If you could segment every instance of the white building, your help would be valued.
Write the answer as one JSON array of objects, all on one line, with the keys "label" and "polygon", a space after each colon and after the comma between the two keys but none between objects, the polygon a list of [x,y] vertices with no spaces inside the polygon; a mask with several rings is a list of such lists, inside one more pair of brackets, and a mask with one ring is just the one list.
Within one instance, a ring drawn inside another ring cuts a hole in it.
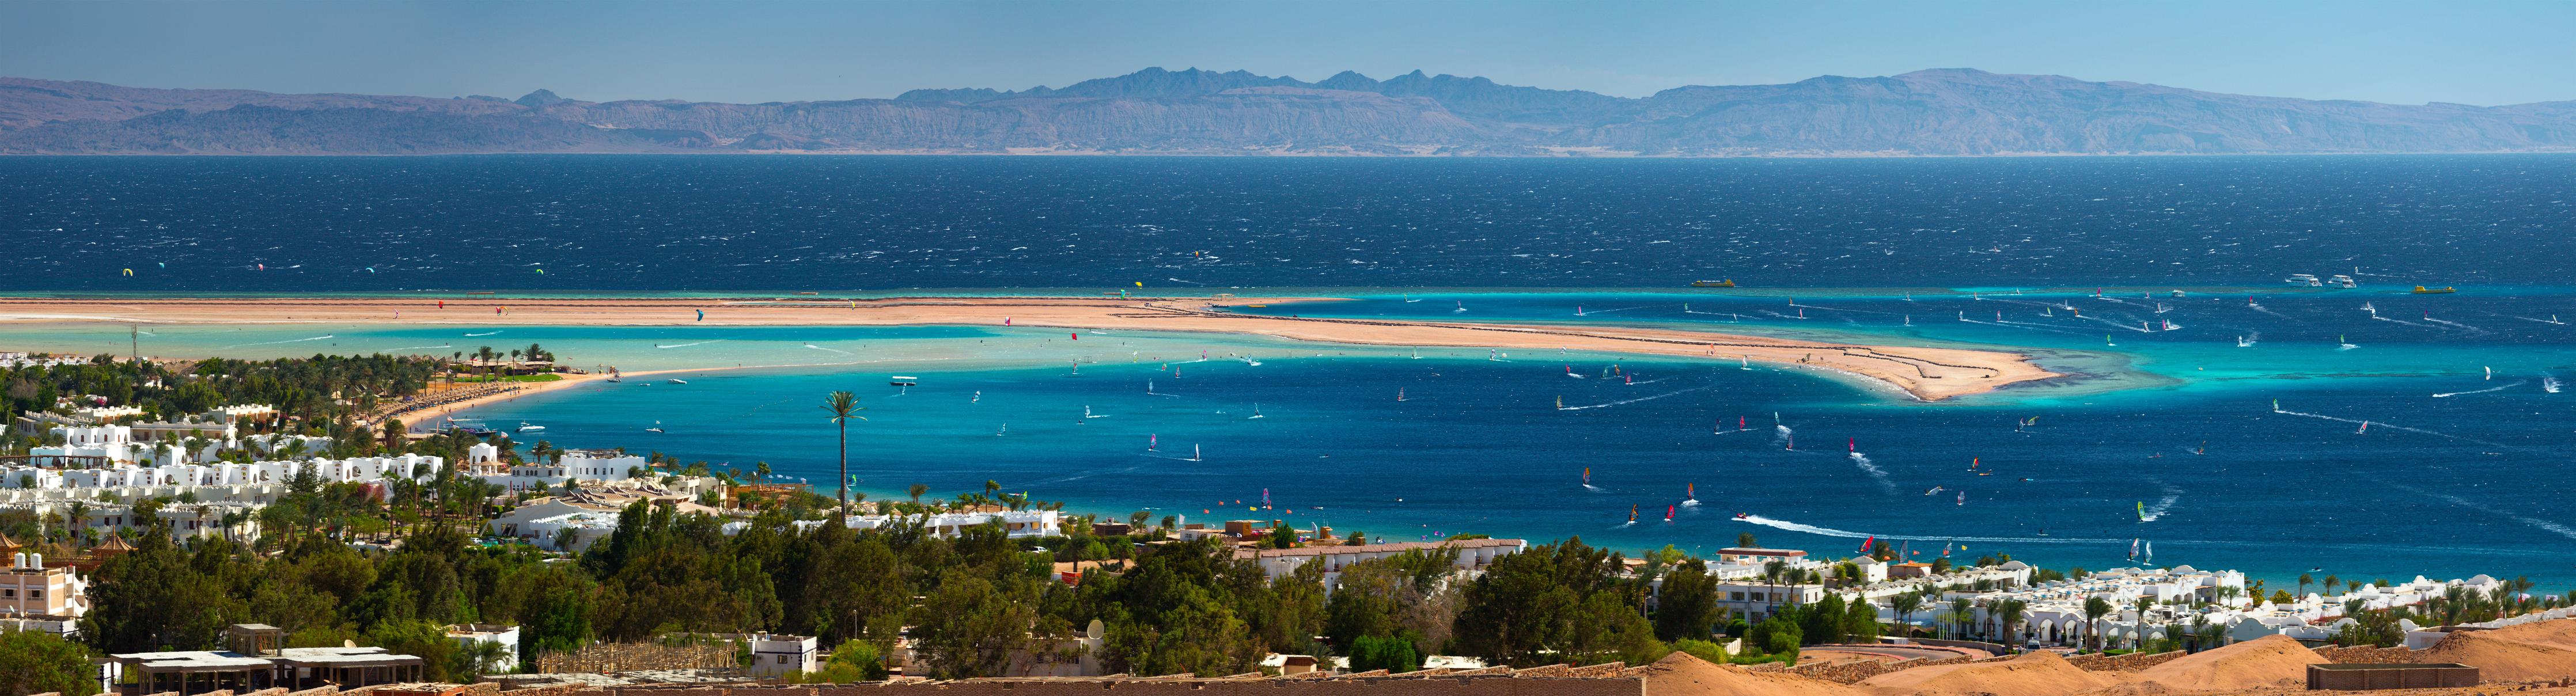
[{"label": "white building", "polygon": [[482,673],[505,673],[517,671],[521,659],[519,655],[520,627],[513,625],[462,624],[447,626],[446,636],[458,643],[461,652],[470,654],[481,644],[493,644],[501,646],[501,656],[498,661],[483,665]]},{"label": "white building", "polygon": [[[919,524],[927,535],[942,538],[957,538],[967,530],[999,521],[1009,538],[1040,538],[1059,534],[1063,518],[1061,512],[1050,510],[1024,511],[950,512],[934,514],[888,515],[883,514],[855,515],[848,518],[847,526],[856,530],[872,530],[902,524]],[[749,526],[748,521],[727,522],[722,529],[726,535],[736,534]],[[800,531],[809,530],[828,522],[824,520],[800,520],[791,523]]]},{"label": "white building", "polygon": [[810,636],[759,634],[748,640],[753,662],[746,671],[752,676],[765,678],[778,677],[793,672],[812,672],[821,670],[821,662],[818,658],[818,638]]},{"label": "white building", "polygon": [[603,450],[569,450],[556,462],[503,468],[498,465],[498,450],[487,443],[469,449],[469,460],[477,464],[470,475],[515,491],[543,491],[576,481],[586,484],[628,481],[640,473],[649,478],[651,468],[644,457]]},{"label": "white building", "polygon": [[1526,549],[1527,541],[1519,539],[1469,539],[1434,542],[1407,542],[1350,546],[1315,546],[1285,549],[1237,549],[1235,558],[1254,561],[1272,579],[1289,575],[1308,563],[1322,563],[1324,567],[1323,583],[1328,592],[1338,586],[1341,572],[1349,565],[1363,561],[1392,557],[1415,551],[1432,552],[1444,549],[1454,549],[1459,553],[1453,564],[1457,571],[1470,574],[1479,572],[1500,558]]}]

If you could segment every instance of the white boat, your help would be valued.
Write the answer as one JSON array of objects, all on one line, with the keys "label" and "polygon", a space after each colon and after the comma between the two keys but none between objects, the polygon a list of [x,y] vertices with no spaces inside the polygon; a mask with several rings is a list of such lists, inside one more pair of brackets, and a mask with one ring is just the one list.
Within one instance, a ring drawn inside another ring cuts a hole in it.
[{"label": "white boat", "polygon": [[516,432],[538,432],[545,431],[547,427],[540,425],[533,425],[523,421],[517,429],[516,427]]},{"label": "white boat", "polygon": [[2315,276],[2311,274],[2292,274],[2283,280],[2285,283],[2296,286],[2315,287],[2322,286],[2322,282]]},{"label": "white boat", "polygon": [[666,431],[661,426],[660,422],[657,419],[655,426],[645,429],[645,430],[649,432],[662,433]]},{"label": "white boat", "polygon": [[1253,414],[1246,419],[1258,419],[1266,417],[1261,413],[1257,403],[1253,406]]},{"label": "white boat", "polygon": [[676,378],[666,380],[669,384],[682,385],[688,384],[688,382],[684,380]]},{"label": "white boat", "polygon": [[2357,284],[2351,276],[2338,274],[2330,277],[2327,282],[2336,287],[2344,288],[2348,289],[2357,287]]}]

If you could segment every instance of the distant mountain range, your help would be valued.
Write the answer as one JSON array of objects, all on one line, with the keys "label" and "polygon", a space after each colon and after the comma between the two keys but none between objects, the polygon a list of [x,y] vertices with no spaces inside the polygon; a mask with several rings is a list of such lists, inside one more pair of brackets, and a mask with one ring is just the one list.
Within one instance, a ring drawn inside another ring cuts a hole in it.
[{"label": "distant mountain range", "polygon": [[1488,80],[1415,72],[1380,81],[1350,71],[1316,82],[1235,72],[1152,69],[1053,89],[916,89],[892,99],[737,104],[667,100],[587,102],[540,90],[515,100],[133,88],[94,83],[0,77],[0,154],[367,154],[722,152],[1515,156],[1780,156],[2512,152],[2576,150],[2576,100],[2487,107],[2453,104],[2400,105],[2221,94],[2137,83],[1943,69],[1867,78],[1829,76],[1776,85],[1678,87],[1642,99],[1504,85]]}]

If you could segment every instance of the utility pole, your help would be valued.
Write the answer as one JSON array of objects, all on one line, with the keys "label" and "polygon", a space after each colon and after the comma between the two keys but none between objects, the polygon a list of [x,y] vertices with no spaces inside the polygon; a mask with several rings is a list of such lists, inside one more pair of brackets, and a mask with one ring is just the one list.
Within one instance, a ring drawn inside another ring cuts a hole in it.
[{"label": "utility pole", "polygon": [[140,363],[139,346],[139,326],[129,325],[130,337],[130,356],[133,361]]}]

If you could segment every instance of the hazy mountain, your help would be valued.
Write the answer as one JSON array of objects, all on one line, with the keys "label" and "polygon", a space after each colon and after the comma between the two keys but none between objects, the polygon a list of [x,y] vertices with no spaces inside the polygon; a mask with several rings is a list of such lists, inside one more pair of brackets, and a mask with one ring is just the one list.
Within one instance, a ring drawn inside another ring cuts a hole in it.
[{"label": "hazy mountain", "polygon": [[778,151],[972,153],[1531,155],[1973,155],[2006,154],[2491,152],[2576,150],[2576,101],[2489,107],[2449,104],[2400,105],[2221,94],[2145,84],[1948,69],[1869,78],[1819,77],[1791,84],[1677,87],[1642,99],[1497,84],[1484,78],[1412,73],[1381,80],[1346,71],[1315,83],[1251,73],[1152,69],[1055,88],[911,90],[893,99],[736,104],[663,100],[588,102],[538,90],[516,100],[134,88],[93,83],[0,78],[0,153],[428,154],[510,152],[715,152]]}]

